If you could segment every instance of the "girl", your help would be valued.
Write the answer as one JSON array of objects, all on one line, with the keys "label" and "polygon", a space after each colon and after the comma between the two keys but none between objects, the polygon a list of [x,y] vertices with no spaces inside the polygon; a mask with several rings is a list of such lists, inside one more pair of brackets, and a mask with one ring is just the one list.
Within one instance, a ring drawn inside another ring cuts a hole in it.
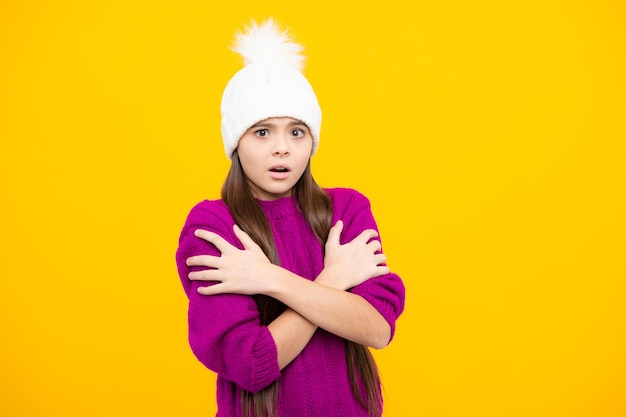
[{"label": "girl", "polygon": [[404,285],[387,267],[368,199],[352,189],[321,189],[311,176],[310,161],[318,146],[322,113],[312,88],[300,71],[302,62],[301,49],[270,20],[261,25],[252,24],[245,34],[239,34],[235,48],[244,58],[246,65],[229,81],[222,98],[222,135],[226,153],[233,163],[222,188],[222,200],[204,201],[193,207],[181,232],[176,259],[180,277],[189,301],[188,319],[190,347],[202,364],[217,373],[217,416],[278,417],[381,416],[382,400],[378,372],[368,347],[383,348],[393,337],[396,321],[404,308]]}]

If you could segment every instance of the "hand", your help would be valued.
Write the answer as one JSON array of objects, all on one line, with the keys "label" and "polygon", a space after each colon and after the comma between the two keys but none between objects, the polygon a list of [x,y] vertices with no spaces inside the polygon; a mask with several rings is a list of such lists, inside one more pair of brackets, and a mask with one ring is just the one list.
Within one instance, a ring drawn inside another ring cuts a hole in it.
[{"label": "hand", "polygon": [[386,257],[381,251],[381,243],[375,239],[379,234],[373,229],[368,229],[362,232],[350,242],[343,245],[340,244],[340,236],[343,229],[343,221],[338,221],[330,230],[325,247],[324,270],[317,282],[339,289],[346,290],[362,283],[369,279],[389,273],[389,268],[383,265],[386,261]]},{"label": "hand", "polygon": [[213,285],[198,288],[199,293],[205,295],[212,295],[226,293],[247,294],[245,295],[262,294],[265,290],[266,280],[261,279],[264,275],[262,272],[265,267],[272,265],[261,249],[249,236],[235,224],[233,230],[245,249],[240,250],[215,233],[200,229],[195,230],[195,236],[211,243],[221,252],[221,256],[199,255],[188,258],[186,262],[187,266],[204,266],[212,269],[191,272],[188,276],[190,280],[218,282]]}]

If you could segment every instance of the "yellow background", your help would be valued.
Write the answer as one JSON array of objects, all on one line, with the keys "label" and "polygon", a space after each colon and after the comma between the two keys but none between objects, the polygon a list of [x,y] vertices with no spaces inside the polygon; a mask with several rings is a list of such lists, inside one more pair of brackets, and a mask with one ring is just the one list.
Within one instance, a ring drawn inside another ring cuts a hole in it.
[{"label": "yellow background", "polygon": [[0,8],[0,170],[1,177],[0,410],[2,416],[206,416],[214,414],[214,375],[195,360],[186,342],[186,302],[173,264],[178,234],[189,208],[203,198],[216,198],[228,166],[219,134],[219,101],[225,84],[242,63],[227,47],[236,31],[253,18],[276,17],[306,46],[308,75],[324,110],[321,147],[313,162],[316,179],[324,186],[352,186],[370,196],[391,266],[406,280],[407,309],[399,321],[397,337],[388,348],[375,352],[385,384],[386,416],[526,416],[626,416],[626,164],[625,5],[618,0],[434,1],[236,1],[2,1]]}]

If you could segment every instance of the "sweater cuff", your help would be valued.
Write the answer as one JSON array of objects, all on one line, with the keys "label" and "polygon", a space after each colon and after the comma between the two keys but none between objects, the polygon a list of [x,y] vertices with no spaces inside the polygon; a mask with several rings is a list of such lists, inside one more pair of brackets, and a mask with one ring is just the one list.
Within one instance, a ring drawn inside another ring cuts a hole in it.
[{"label": "sweater cuff", "polygon": [[277,349],[275,342],[268,328],[262,327],[255,344],[254,350],[252,352],[254,359],[255,369],[252,370],[251,381],[252,385],[250,388],[250,392],[258,392],[269,385],[281,376],[280,369],[278,364]]}]

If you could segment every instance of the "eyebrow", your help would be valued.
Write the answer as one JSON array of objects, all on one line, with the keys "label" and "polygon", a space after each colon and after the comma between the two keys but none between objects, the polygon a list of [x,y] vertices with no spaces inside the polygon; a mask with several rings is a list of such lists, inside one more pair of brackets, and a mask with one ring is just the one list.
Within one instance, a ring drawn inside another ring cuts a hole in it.
[{"label": "eyebrow", "polygon": [[[277,124],[266,122],[260,122],[251,126],[250,128],[267,128],[265,127],[275,128]],[[303,122],[296,120],[293,121],[288,123],[287,127],[302,126],[307,127],[307,125]]]}]

